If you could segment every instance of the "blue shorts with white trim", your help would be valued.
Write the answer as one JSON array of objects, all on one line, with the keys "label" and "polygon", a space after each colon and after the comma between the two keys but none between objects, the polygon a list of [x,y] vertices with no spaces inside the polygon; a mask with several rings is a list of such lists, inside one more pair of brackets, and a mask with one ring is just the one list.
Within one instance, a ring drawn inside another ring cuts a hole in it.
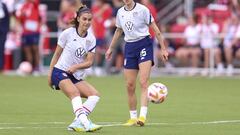
[{"label": "blue shorts with white trim", "polygon": [[149,60],[152,61],[152,65],[154,65],[153,47],[153,43],[149,36],[146,37],[138,41],[134,42],[127,42],[125,46],[124,52],[124,68],[129,69],[139,69],[139,64],[141,63]]},{"label": "blue shorts with white trim", "polygon": [[75,84],[79,82],[83,80],[81,79],[82,80],[78,80],[71,74],[67,73],[67,72],[62,70],[55,67],[54,66],[52,73],[51,79],[53,88],[56,90],[60,90],[59,85],[60,82],[65,79],[70,79],[74,85]]}]

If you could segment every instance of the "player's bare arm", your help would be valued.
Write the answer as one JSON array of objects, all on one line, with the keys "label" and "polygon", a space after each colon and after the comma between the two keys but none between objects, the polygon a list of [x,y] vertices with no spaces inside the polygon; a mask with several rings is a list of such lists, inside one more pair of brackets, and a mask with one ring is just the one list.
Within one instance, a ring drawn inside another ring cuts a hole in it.
[{"label": "player's bare arm", "polygon": [[106,59],[109,60],[111,59],[111,55],[114,48],[116,44],[116,43],[121,35],[122,35],[123,31],[121,28],[117,28],[115,31],[113,38],[109,47],[105,55]]},{"label": "player's bare arm", "polygon": [[167,61],[168,59],[168,53],[164,40],[163,36],[156,24],[157,23],[153,22],[150,24],[150,26],[154,31],[157,39],[161,47],[161,54],[163,62]]},{"label": "player's bare arm", "polygon": [[54,66],[57,62],[62,53],[63,49],[63,48],[58,45],[57,45],[56,49],[51,61],[48,75],[48,83],[51,88],[52,88],[51,81],[51,77],[52,71]]}]

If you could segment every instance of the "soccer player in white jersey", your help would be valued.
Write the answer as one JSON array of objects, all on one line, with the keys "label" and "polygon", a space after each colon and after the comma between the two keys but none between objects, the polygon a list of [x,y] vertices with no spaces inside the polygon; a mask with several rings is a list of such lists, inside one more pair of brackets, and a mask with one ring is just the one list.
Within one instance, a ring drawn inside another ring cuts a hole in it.
[{"label": "soccer player in white jersey", "polygon": [[[128,95],[128,103],[130,111],[130,119],[123,125],[128,126],[138,125],[142,127],[145,123],[147,114],[148,99],[147,98],[147,90],[150,74],[151,68],[153,64],[153,46],[152,41],[149,36],[149,25],[153,29],[160,44],[161,48],[161,55],[164,62],[168,59],[168,53],[166,49],[162,35],[155,22],[148,8],[141,4],[134,2],[134,0],[123,0],[125,5],[121,8],[118,11],[116,19],[116,25],[117,29],[115,31],[113,38],[109,47],[105,55],[107,60],[111,59],[112,52],[117,41],[124,31],[125,36],[124,38],[126,42],[124,56],[124,73]],[[138,118],[137,111],[137,100],[135,92],[136,86],[136,80],[139,72],[139,79],[141,90],[141,103],[140,114]]]},{"label": "soccer player in white jersey", "polygon": [[[61,89],[63,92],[71,101],[75,115],[74,121],[68,126],[68,130],[78,131],[79,132],[84,131],[88,132],[95,131],[101,129],[100,125],[93,124],[87,117],[93,110],[99,100],[99,94],[97,90],[91,85],[87,82],[83,80],[84,78],[85,69],[91,67],[93,63],[95,51],[96,43],[96,39],[92,33],[88,32],[88,28],[90,27],[92,19],[92,14],[89,8],[82,5],[77,12],[77,16],[73,21],[74,27],[69,28],[63,31],[60,35],[58,39],[58,44],[55,51],[54,55],[51,61],[49,74],[48,79],[49,86],[55,89]],[[81,96],[88,99],[82,104]]]}]

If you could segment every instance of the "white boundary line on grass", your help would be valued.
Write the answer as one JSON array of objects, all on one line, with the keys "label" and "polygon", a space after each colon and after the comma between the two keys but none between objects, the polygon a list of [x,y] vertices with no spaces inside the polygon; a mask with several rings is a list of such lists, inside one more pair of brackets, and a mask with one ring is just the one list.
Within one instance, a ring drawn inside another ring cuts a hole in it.
[{"label": "white boundary line on grass", "polygon": [[[20,129],[31,129],[29,128],[36,129],[53,128],[67,128],[64,126],[65,127],[59,126],[55,127],[43,126],[40,125],[44,125],[65,125],[70,123],[62,122],[28,122],[26,123],[0,123],[0,130]],[[240,120],[220,120],[222,121],[217,121],[199,122],[189,122],[171,123],[148,123],[145,125],[201,125],[218,124],[224,124],[235,123],[239,124],[240,122]],[[122,126],[123,123],[117,122],[100,122],[96,123],[99,124],[103,126],[104,127],[113,127]],[[10,126],[11,125],[25,125],[27,126]],[[26,125],[38,125],[40,126],[29,126]],[[6,126],[7,124],[8,126]]]}]

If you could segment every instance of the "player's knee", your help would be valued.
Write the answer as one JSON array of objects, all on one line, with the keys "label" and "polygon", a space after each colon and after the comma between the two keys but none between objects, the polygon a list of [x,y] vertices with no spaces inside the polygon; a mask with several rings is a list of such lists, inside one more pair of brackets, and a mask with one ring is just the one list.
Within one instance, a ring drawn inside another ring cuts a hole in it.
[{"label": "player's knee", "polygon": [[80,96],[79,92],[77,91],[70,91],[66,93],[67,92],[65,92],[70,99],[73,99],[75,97]]},{"label": "player's knee", "polygon": [[133,82],[127,82],[127,85],[126,83],[128,91],[133,91],[135,88],[135,83]]},{"label": "player's knee", "polygon": [[147,89],[148,86],[147,79],[141,79],[140,82],[140,87],[143,89]]},{"label": "player's knee", "polygon": [[97,91],[92,95],[95,96],[100,97],[100,93]]}]

